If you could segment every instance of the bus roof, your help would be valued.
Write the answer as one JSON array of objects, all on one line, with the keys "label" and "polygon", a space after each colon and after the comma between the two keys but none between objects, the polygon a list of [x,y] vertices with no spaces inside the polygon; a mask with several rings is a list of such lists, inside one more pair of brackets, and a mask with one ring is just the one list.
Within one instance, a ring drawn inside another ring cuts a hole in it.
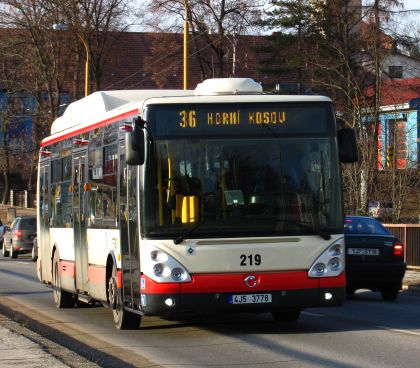
[{"label": "bus roof", "polygon": [[155,97],[189,95],[193,94],[193,91],[175,90],[115,90],[113,91],[103,91],[95,92],[81,99],[71,103],[66,109],[63,115],[55,120],[52,125],[51,130],[52,135],[84,123],[92,122],[93,123],[103,118],[106,118],[107,112],[113,111],[113,115],[118,115],[131,107],[131,111],[137,103],[147,98]]},{"label": "bus roof", "polygon": [[158,104],[205,103],[224,103],[229,102],[233,103],[270,102],[332,102],[329,98],[321,96],[302,96],[274,95],[264,94],[260,84],[248,78],[217,78],[207,80],[199,84],[195,90],[120,90],[95,92],[90,95],[69,104],[63,115],[54,121],[51,128],[51,135],[43,140],[42,145],[47,145],[63,138],[75,135],[82,130],[99,126],[140,113],[144,104]]}]

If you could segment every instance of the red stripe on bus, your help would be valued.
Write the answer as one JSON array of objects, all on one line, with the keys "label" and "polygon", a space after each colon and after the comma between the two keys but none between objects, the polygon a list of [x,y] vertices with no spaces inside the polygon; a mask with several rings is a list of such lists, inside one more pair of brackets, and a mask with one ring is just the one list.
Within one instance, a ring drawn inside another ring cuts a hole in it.
[{"label": "red stripe on bus", "polygon": [[[190,293],[225,292],[229,292],[233,291],[237,292],[289,290],[298,289],[311,289],[320,287],[318,278],[307,278],[307,271],[293,271],[291,272],[259,273],[254,272],[239,274],[217,274],[195,275],[191,283],[181,283],[181,293]],[[248,286],[244,280],[251,275],[256,277],[257,281],[256,285],[253,287]]]},{"label": "red stripe on bus", "polygon": [[126,118],[130,117],[139,113],[139,109],[135,109],[107,119],[92,124],[83,128],[52,138],[48,139],[47,137],[41,144],[41,147],[47,146],[49,145],[63,140],[89,131],[112,123],[120,120]]},{"label": "red stripe on bus", "polygon": [[74,278],[75,276],[75,263],[72,261],[65,261],[61,260],[60,262],[59,260],[59,265],[60,275],[66,277]]},{"label": "red stripe on bus", "polygon": [[335,277],[330,277],[320,278],[320,286],[321,288],[340,287],[345,287],[346,285],[346,279],[345,272],[342,272],[339,276]]},{"label": "red stripe on bus", "polygon": [[179,283],[158,283],[155,281],[144,275],[140,276],[143,280],[141,283],[142,287],[143,285],[141,292],[147,294],[177,294],[180,292],[180,288]]},{"label": "red stripe on bus", "polygon": [[[205,274],[192,276],[192,282],[182,283],[158,283],[143,275],[144,280],[142,292],[146,294],[185,293],[232,292],[268,291],[302,289],[316,289],[320,287],[320,282],[318,278],[307,278],[307,271],[294,271],[290,272],[260,273],[224,274]],[[257,280],[257,284],[252,288],[246,285],[245,278],[250,275],[255,276]],[[341,277],[340,282],[334,281],[337,285],[345,286]]]},{"label": "red stripe on bus", "polygon": [[101,283],[105,284],[106,272],[106,268],[105,266],[101,266],[89,265],[88,270],[88,280],[91,282],[97,283]]}]

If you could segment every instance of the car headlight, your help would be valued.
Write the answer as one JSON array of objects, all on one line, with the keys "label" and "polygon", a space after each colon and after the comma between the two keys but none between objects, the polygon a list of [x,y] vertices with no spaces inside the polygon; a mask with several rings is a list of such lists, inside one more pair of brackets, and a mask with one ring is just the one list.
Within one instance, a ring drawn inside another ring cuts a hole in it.
[{"label": "car headlight", "polygon": [[308,272],[308,277],[314,278],[317,277],[334,277],[340,275],[344,270],[345,263],[344,242],[344,238],[341,238],[328,247],[315,261],[310,268]]}]

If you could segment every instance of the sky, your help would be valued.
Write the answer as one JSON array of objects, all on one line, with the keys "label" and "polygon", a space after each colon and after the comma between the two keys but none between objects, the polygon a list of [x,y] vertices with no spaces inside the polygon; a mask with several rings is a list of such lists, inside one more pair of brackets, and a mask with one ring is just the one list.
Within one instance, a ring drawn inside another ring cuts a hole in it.
[{"label": "sky", "polygon": [[407,9],[420,9],[420,4],[419,0],[404,0],[404,8]]},{"label": "sky", "polygon": [[[398,34],[405,34],[417,37],[418,38],[420,35],[420,0],[402,0],[405,8],[399,8],[395,10],[404,10],[394,18],[397,23],[398,29]],[[134,26],[130,28],[133,31],[141,31],[142,27],[138,26]],[[134,0],[133,2],[136,4],[143,4],[147,1],[143,0]],[[362,4],[371,3],[375,0],[362,0]],[[408,10],[419,10],[418,12],[405,12]]]},{"label": "sky", "polygon": [[396,17],[396,21],[400,24],[400,29],[398,33],[410,35],[418,38],[420,35],[420,0],[403,0],[404,8],[399,10],[419,10],[418,12],[407,12],[401,13],[401,16]]}]

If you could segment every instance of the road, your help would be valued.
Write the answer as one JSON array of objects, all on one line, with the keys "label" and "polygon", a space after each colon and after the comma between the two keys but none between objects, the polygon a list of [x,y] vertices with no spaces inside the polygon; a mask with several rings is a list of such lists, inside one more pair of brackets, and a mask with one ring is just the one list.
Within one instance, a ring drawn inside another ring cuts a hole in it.
[{"label": "road", "polygon": [[32,317],[48,327],[45,334],[59,335],[54,330],[65,332],[72,341],[81,342],[83,349],[91,349],[89,353],[102,365],[106,366],[167,367],[292,367],[337,367],[341,368],[372,367],[419,367],[420,325],[420,293],[402,292],[396,302],[383,302],[379,294],[366,291],[359,292],[341,308],[306,309],[297,323],[287,324],[275,324],[269,314],[215,315],[188,315],[169,320],[155,317],[143,317],[141,329],[136,331],[118,331],[114,329],[110,310],[100,307],[65,309],[58,310],[53,306],[51,289],[39,283],[35,273],[35,264],[25,257],[14,260],[0,257],[0,303]]}]

